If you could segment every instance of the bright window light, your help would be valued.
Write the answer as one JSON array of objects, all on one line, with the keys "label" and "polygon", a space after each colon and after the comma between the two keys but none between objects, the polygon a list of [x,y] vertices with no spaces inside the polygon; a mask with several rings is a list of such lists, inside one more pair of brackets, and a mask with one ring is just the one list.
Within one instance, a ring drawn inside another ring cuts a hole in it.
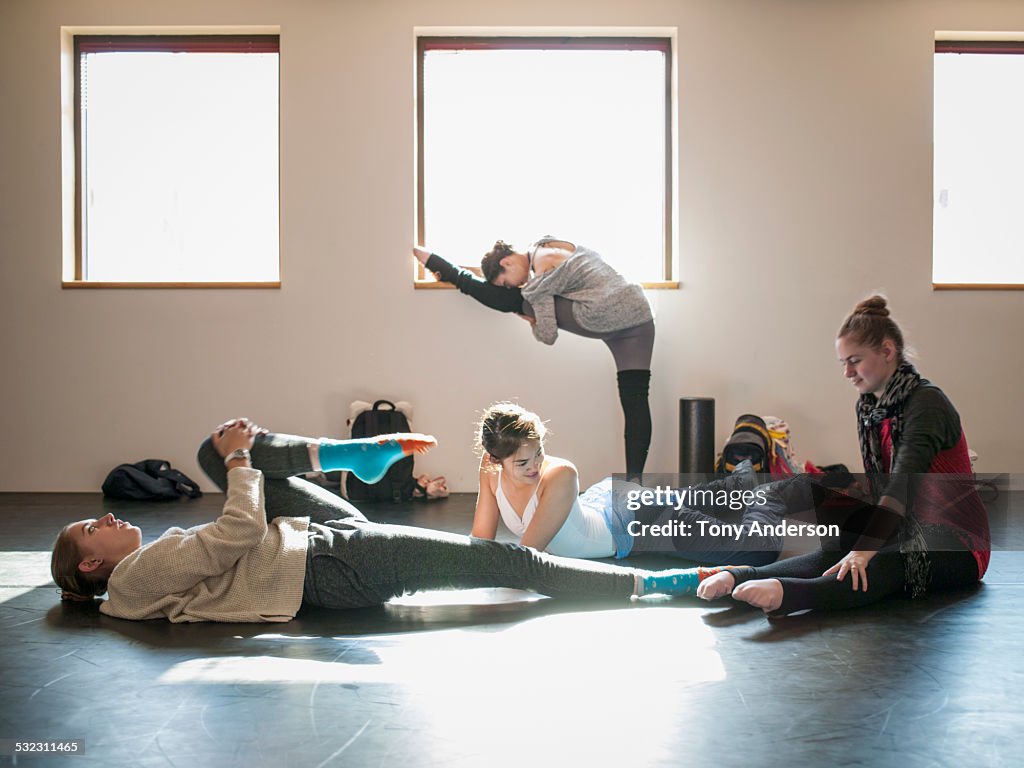
[{"label": "bright window light", "polygon": [[421,38],[421,235],[425,245],[454,261],[474,265],[498,238],[522,249],[545,234],[591,246],[622,273],[643,281],[668,280],[669,198],[668,156],[667,40],[616,41],[612,43],[552,40],[527,43],[508,38],[470,39],[469,44],[450,39]]},{"label": "bright window light", "polygon": [[279,280],[278,109],[278,56],[275,52],[239,52],[106,50],[80,53],[80,106],[81,280],[107,282],[263,282]]},{"label": "bright window light", "polygon": [[1024,101],[1020,98],[1024,81],[1024,44],[992,46],[1001,52],[978,52],[987,46],[974,43],[937,43],[934,74],[934,181],[933,282],[937,284],[1002,285],[1024,284],[1024,187],[1020,184],[1024,174]]}]

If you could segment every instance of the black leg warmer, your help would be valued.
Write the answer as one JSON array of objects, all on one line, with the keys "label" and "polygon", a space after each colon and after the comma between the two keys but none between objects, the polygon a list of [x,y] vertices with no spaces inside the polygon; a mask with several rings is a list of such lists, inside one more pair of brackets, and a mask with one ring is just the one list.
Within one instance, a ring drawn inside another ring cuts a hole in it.
[{"label": "black leg warmer", "polygon": [[651,440],[652,426],[649,398],[650,370],[620,370],[617,374],[619,397],[625,420],[624,434],[627,476],[632,480],[639,480],[642,476]]}]

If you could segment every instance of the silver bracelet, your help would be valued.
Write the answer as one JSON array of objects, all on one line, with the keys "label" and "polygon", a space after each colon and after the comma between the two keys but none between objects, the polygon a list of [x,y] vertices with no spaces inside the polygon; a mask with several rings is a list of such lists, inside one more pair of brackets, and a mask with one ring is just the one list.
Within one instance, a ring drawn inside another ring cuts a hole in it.
[{"label": "silver bracelet", "polygon": [[244,448],[240,448],[234,450],[223,459],[226,467],[231,460],[244,459],[251,462],[251,455],[249,450]]}]

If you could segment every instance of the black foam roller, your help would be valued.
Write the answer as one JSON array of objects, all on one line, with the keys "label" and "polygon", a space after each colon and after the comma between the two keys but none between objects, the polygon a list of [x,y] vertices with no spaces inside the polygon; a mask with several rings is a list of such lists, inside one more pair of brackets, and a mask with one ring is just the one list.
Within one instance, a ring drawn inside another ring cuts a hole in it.
[{"label": "black foam roller", "polygon": [[686,397],[679,400],[679,474],[704,474],[713,472],[714,466],[715,414],[715,402],[714,398],[698,397]]}]

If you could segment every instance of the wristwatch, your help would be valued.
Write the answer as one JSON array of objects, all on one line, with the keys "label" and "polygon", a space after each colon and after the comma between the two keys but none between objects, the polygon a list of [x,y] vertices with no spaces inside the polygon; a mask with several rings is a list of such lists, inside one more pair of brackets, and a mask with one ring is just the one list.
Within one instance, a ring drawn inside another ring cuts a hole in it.
[{"label": "wristwatch", "polygon": [[240,448],[233,451],[224,458],[225,467],[233,460],[240,459],[244,459],[251,462],[251,455],[249,450],[244,448]]}]

